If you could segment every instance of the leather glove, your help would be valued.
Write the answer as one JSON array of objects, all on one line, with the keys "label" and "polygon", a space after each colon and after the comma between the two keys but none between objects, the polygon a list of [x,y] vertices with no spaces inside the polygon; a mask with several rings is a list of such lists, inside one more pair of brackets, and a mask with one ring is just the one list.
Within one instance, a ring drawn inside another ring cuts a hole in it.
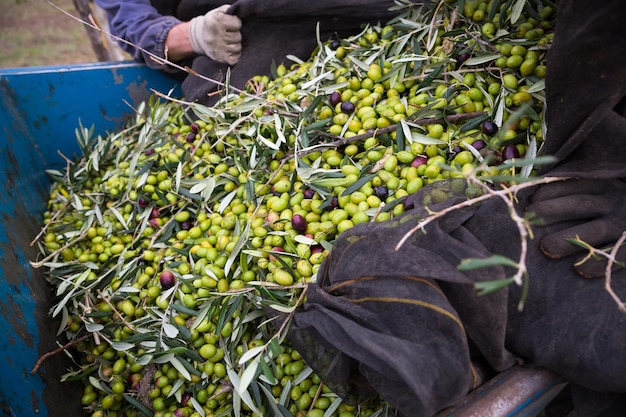
[{"label": "leather glove", "polygon": [[[626,183],[619,179],[573,179],[543,185],[536,190],[531,198],[531,204],[526,208],[526,212],[533,212],[542,225],[552,225],[562,222],[568,222],[567,226],[543,237],[540,243],[541,250],[549,258],[556,259],[579,253],[587,254],[586,249],[567,240],[576,238],[598,249],[609,250],[626,229]],[[576,272],[587,278],[604,277],[607,260],[603,257],[595,258],[591,257],[583,262],[578,261],[575,265]],[[617,262],[626,260],[626,247],[618,251]]]},{"label": "leather glove", "polygon": [[190,20],[189,33],[190,40],[193,50],[198,54],[207,56],[215,61],[232,65],[236,64],[240,58],[242,49],[241,44],[242,37],[240,31],[242,25],[241,21],[237,16],[225,14],[231,5],[224,5],[210,11],[204,15],[196,17]]}]

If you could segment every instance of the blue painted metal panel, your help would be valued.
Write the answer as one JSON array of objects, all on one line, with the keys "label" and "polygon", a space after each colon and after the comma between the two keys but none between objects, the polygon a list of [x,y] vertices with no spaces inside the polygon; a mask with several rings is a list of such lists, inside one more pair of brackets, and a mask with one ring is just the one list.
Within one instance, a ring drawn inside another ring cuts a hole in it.
[{"label": "blue painted metal panel", "polygon": [[34,270],[29,263],[38,255],[31,242],[39,231],[50,184],[45,169],[61,166],[65,162],[59,153],[71,158],[78,152],[74,131],[78,126],[93,127],[96,134],[118,129],[132,113],[132,109],[156,90],[166,94],[174,88],[173,96],[180,96],[177,82],[139,63],[123,62],[47,67],[0,69],[0,310],[2,318],[0,322],[0,415],[26,417],[42,416],[79,415],[80,387],[58,383],[68,364],[64,354],[55,355],[46,360],[33,376],[31,371],[41,355],[56,348],[55,337],[57,326],[48,316],[51,300],[50,290],[40,270]]}]

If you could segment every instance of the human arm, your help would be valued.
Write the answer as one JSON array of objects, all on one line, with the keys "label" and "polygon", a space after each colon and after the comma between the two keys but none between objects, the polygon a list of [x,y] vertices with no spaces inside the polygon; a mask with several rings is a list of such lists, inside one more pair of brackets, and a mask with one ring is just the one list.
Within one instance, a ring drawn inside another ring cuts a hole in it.
[{"label": "human arm", "polygon": [[119,45],[134,58],[145,62],[149,67],[170,72],[176,72],[176,70],[168,67],[159,62],[151,57],[166,58],[166,40],[171,29],[184,22],[173,16],[162,15],[152,6],[149,0],[126,1],[114,0],[96,0],[97,4],[106,11],[111,34],[124,40]]},{"label": "human arm", "polygon": [[161,14],[148,0],[141,0],[130,2],[115,0],[97,0],[99,6],[107,12],[110,27],[113,35],[124,40],[122,47],[136,59],[145,61],[150,67],[171,72],[176,71],[158,59],[166,59],[176,63],[200,53],[220,62],[225,62],[231,65],[236,63],[241,53],[241,21],[235,16],[225,14],[227,5],[216,8],[203,15],[195,17],[189,21],[183,21],[174,16]]}]

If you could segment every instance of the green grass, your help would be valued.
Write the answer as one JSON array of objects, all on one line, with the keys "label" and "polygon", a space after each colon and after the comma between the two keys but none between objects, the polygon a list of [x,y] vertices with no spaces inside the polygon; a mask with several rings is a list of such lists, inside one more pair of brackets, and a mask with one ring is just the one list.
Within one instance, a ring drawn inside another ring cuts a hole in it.
[{"label": "green grass", "polygon": [[[94,62],[98,61],[90,43],[85,27],[79,22],[59,11],[45,0],[0,0],[0,68],[74,64]],[[54,0],[54,4],[78,17],[72,0]]]}]

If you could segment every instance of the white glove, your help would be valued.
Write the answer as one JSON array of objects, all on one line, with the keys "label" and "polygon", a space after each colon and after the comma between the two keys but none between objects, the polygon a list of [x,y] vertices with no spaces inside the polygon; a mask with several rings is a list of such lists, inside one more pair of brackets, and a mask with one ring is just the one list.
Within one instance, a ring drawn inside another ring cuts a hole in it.
[{"label": "white glove", "polygon": [[224,5],[210,11],[204,15],[196,17],[190,20],[189,31],[189,36],[192,48],[198,54],[206,55],[215,61],[234,65],[239,59],[241,55],[241,37],[240,29],[242,24],[240,19],[236,16],[224,13],[231,5]]}]

